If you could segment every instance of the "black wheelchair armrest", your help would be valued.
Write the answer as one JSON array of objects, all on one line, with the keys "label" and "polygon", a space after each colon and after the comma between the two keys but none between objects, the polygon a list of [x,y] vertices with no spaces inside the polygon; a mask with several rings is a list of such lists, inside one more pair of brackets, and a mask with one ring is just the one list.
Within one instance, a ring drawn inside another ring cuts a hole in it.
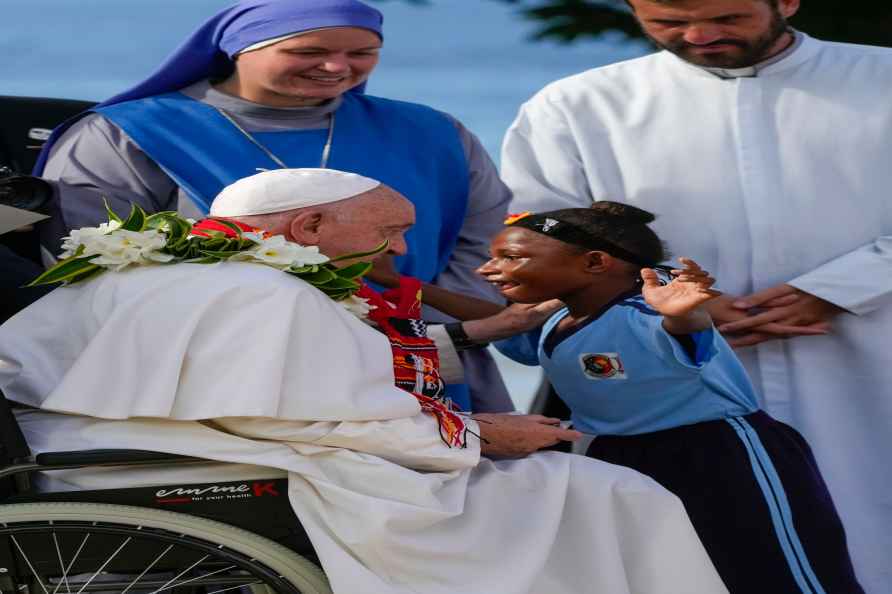
[{"label": "black wheelchair armrest", "polygon": [[39,454],[35,457],[35,463],[39,466],[78,466],[121,465],[195,461],[197,458],[158,452],[139,450],[128,450],[99,449],[93,450],[62,452],[50,452]]}]

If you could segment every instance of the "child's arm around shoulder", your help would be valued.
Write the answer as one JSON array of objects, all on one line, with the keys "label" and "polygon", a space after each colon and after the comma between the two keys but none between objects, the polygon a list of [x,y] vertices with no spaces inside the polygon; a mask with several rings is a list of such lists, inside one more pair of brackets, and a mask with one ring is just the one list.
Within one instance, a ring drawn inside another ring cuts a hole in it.
[{"label": "child's arm around shoulder", "polygon": [[642,293],[646,303],[663,316],[662,326],[667,332],[674,335],[685,335],[708,329],[712,326],[712,319],[701,305],[722,293],[710,288],[716,281],[695,262],[688,258],[678,258],[684,268],[671,271],[674,277],[671,283],[662,286],[655,271],[648,268],[640,271],[643,282]]},{"label": "child's arm around shoulder", "polygon": [[[459,320],[474,320],[496,315],[504,309],[503,305],[438,287],[429,283],[422,282],[422,302],[442,312]],[[366,278],[386,288],[394,288],[400,285],[400,275],[394,266],[392,256],[384,255],[376,259],[373,269],[367,274]]]}]

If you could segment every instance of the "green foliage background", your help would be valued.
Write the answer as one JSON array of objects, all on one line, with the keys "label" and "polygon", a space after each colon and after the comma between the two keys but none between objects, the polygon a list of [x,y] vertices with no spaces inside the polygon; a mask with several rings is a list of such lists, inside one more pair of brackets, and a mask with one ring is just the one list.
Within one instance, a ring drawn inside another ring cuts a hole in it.
[{"label": "green foliage background", "polygon": [[[517,5],[526,17],[542,24],[533,37],[537,39],[554,39],[568,43],[582,38],[598,36],[611,31],[618,31],[632,38],[640,38],[642,35],[624,0],[494,0]],[[790,21],[793,26],[813,36],[824,40],[887,46],[892,47],[892,0],[803,0],[799,13]],[[482,0],[444,0],[452,2],[463,2],[471,4]],[[426,4],[431,0],[405,0],[417,4]]]}]

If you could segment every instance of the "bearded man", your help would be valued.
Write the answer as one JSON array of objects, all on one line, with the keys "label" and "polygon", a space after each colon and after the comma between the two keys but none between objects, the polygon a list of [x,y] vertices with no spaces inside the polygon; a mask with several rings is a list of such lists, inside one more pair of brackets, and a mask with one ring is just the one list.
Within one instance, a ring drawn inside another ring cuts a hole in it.
[{"label": "bearded man", "polygon": [[791,29],[785,21],[798,11],[800,0],[629,0],[643,30],[664,52],[588,71],[551,84],[524,105],[506,137],[502,155],[503,177],[514,192],[516,212],[584,206],[603,199],[627,202],[658,214],[655,229],[675,254],[693,257],[715,275],[726,296],[716,300],[711,312],[718,327],[737,348],[769,414],[796,427],[810,442],[846,528],[857,573],[867,592],[891,592],[892,508],[892,473],[886,458],[892,447],[892,370],[887,347],[892,329],[892,213],[888,198],[892,182],[892,111],[886,98],[892,85],[892,49],[823,42]]},{"label": "bearded man", "polygon": [[[296,277],[284,270],[322,264],[330,256],[371,250],[386,239],[397,256],[406,249],[403,235],[415,220],[412,203],[376,181],[355,174],[319,169],[269,171],[232,184],[214,201],[210,213],[230,219],[196,224],[192,236],[238,228],[262,246],[216,264],[176,263],[152,246],[156,233],[124,234],[129,246],[148,245],[138,254],[114,249],[116,235],[83,231],[68,241],[92,244],[79,254],[97,252],[104,267],[120,268],[130,254],[144,264],[57,289],[0,327],[0,386],[10,399],[37,408],[20,414],[20,423],[34,451],[104,448],[150,449],[288,471],[290,501],[311,539],[335,593],[426,594],[639,593],[726,593],[677,499],[641,474],[580,457],[551,452],[495,462],[486,456],[516,457],[575,434],[540,418],[489,414],[464,419],[443,404],[436,355],[417,320],[418,284],[383,299],[369,292],[360,293],[377,307],[369,311],[351,297],[351,312],[312,284],[317,276]],[[97,478],[75,474],[66,479],[95,486]],[[260,230],[282,234],[265,238]]]}]

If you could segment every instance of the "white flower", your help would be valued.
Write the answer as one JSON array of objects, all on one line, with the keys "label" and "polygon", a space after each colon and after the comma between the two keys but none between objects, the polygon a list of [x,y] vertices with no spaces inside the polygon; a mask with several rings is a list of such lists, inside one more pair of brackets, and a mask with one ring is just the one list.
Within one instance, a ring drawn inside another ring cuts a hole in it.
[{"label": "white flower", "polygon": [[96,255],[100,256],[92,259],[91,263],[119,271],[131,264],[147,264],[153,262],[167,262],[172,260],[174,256],[160,252],[165,245],[167,239],[165,235],[154,229],[139,232],[118,229],[106,234],[90,234],[79,238],[84,248],[83,257]]},{"label": "white flower", "polygon": [[245,231],[247,232],[242,232],[242,238],[250,240],[259,245],[263,243],[265,235],[263,231],[257,232],[249,232]]},{"label": "white flower", "polygon": [[368,304],[370,300],[352,295],[344,299],[337,302],[345,308],[345,309],[357,317],[364,321],[366,321],[371,310],[376,308],[376,306]]},{"label": "white flower", "polygon": [[102,223],[99,227],[87,227],[71,231],[69,236],[63,238],[62,246],[63,251],[60,255],[60,259],[64,259],[70,257],[75,253],[79,246],[86,243],[96,237],[106,235],[113,231],[117,230],[122,224],[117,221],[111,221],[106,223]]},{"label": "white flower", "polygon": [[322,264],[328,261],[328,257],[320,253],[317,246],[303,246],[288,241],[281,235],[264,238],[258,234],[247,233],[242,236],[254,241],[257,245],[230,258],[237,261],[254,261],[284,270],[293,267]]}]

